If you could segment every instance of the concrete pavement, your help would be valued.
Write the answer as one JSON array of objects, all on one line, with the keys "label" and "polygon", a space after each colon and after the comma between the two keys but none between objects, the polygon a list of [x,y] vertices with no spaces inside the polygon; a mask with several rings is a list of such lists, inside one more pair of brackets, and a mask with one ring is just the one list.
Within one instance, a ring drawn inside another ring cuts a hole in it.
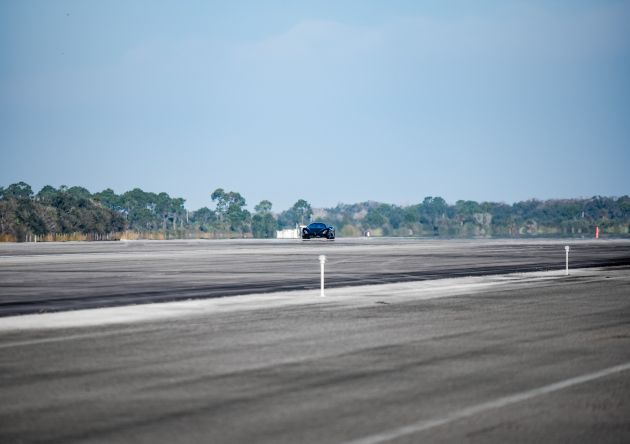
[{"label": "concrete pavement", "polygon": [[557,271],[334,289],[321,299],[316,289],[275,294],[60,313],[0,319],[0,442],[177,442],[343,443],[348,442],[627,442],[630,438],[630,372],[622,367],[630,362],[630,270],[626,267],[574,270],[567,278]]}]

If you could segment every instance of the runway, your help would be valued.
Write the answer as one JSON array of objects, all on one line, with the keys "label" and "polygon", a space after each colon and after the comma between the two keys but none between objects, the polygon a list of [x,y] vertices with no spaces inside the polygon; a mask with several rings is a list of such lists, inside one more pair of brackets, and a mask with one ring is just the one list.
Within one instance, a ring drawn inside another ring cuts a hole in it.
[{"label": "runway", "polygon": [[[273,258],[268,264],[292,266],[301,281],[318,277],[317,254],[323,250],[340,269],[339,280],[368,276],[378,263],[388,264],[371,284],[329,288],[322,299],[315,282],[305,289],[163,303],[13,316],[0,317],[0,442],[127,443],[346,443],[358,444],[436,442],[502,443],[507,442],[628,442],[630,438],[630,274],[627,242],[572,242],[576,261],[602,262],[610,266],[573,269],[568,277],[563,274],[564,251],[562,242],[453,241],[392,242],[385,240],[372,244],[361,242],[286,244],[244,242],[118,245],[44,245],[42,250],[19,251],[22,246],[5,247],[1,258],[3,282],[10,274],[5,269],[22,270],[22,278],[43,274],[34,285],[14,279],[3,295],[35,297],[46,289],[55,297],[91,290],[99,298],[130,283],[135,291],[157,279],[167,289],[196,274],[185,272],[188,265],[200,270],[216,263],[218,271],[181,286],[186,289],[209,287],[213,277],[228,282],[277,282],[281,273],[263,277],[264,258]],[[486,275],[485,267],[507,267],[520,256],[522,265],[543,268],[536,272]],[[421,271],[421,280],[386,281],[383,275]],[[438,272],[470,267],[469,276],[448,277]],[[57,273],[70,265],[90,271]],[[174,273],[160,281],[161,273],[170,270]],[[118,268],[122,279],[110,278]],[[288,248],[294,258],[282,259]],[[306,263],[310,271],[298,271]]]},{"label": "runway", "polygon": [[564,245],[570,245],[570,267],[630,265],[630,241],[606,241],[559,240],[547,241],[386,239],[339,239],[333,242],[288,240],[167,241],[33,244],[0,244],[0,316],[203,298],[207,298],[315,288],[319,285],[319,254],[327,255],[327,287],[339,287],[455,277],[560,269],[564,267],[565,256]]}]

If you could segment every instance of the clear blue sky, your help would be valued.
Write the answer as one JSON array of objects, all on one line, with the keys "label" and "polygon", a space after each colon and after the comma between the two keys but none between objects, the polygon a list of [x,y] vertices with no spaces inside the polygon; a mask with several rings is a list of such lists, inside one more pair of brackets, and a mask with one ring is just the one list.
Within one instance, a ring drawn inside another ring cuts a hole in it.
[{"label": "clear blue sky", "polygon": [[38,190],[44,185],[81,185],[93,192],[109,187],[120,193],[135,187],[185,198],[188,209],[211,206],[210,193],[218,187],[241,192],[251,208],[262,199],[270,199],[278,212],[303,197],[316,207],[371,200],[400,204],[418,203],[425,196],[441,196],[451,203],[459,199],[507,201],[600,195],[617,196],[630,193],[630,1],[221,1],[0,1],[0,186],[23,180]]}]

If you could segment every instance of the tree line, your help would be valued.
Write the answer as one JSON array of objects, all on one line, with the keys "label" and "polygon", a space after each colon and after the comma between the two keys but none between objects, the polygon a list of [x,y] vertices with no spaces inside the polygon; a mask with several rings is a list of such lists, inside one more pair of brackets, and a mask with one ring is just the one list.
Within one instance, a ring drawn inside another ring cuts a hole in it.
[{"label": "tree line", "polygon": [[628,236],[630,228],[630,196],[623,196],[618,198],[597,196],[590,198],[577,199],[527,200],[512,204],[459,200],[453,205],[447,204],[443,198],[428,196],[416,205],[400,206],[374,202],[367,202],[350,205],[340,204],[333,208],[321,211],[319,216],[337,225],[341,235],[354,236],[368,233],[378,236],[432,236],[455,237],[505,237],[558,236],[575,237],[592,236],[598,226],[602,235]]},{"label": "tree line", "polygon": [[140,237],[157,238],[209,237],[214,238],[241,237],[276,238],[276,230],[282,227],[308,222],[312,212],[310,205],[304,200],[298,200],[293,207],[277,215],[272,213],[272,203],[265,199],[255,206],[253,214],[248,211],[246,200],[240,193],[219,188],[209,195],[209,199],[214,205],[214,209],[203,207],[195,211],[187,211],[184,198],[172,197],[164,192],[159,193],[147,192],[137,188],[118,195],[111,188],[95,193],[79,186],[55,188],[47,184],[36,194],[30,185],[22,181],[0,189],[0,240],[21,241],[34,239],[51,240],[90,239],[118,239],[130,232],[138,233]]},{"label": "tree line", "polygon": [[628,236],[630,224],[630,197],[595,197],[582,199],[530,200],[510,204],[490,202],[460,201],[450,205],[441,197],[426,197],[418,204],[401,206],[371,201],[353,204],[339,204],[333,208],[315,209],[304,199],[300,199],[289,209],[274,214],[271,201],[263,200],[254,206],[253,213],[247,210],[247,202],[240,193],[219,188],[208,196],[213,208],[203,207],[195,211],[187,211],[184,199],[161,193],[147,192],[137,188],[118,195],[110,188],[93,194],[83,187],[46,186],[36,193],[24,181],[0,188],[0,240],[17,240],[118,239],[132,232],[139,237],[164,238],[206,237],[213,238],[241,237],[274,238],[278,229],[289,228],[315,220],[322,220],[335,226],[339,236],[428,236],[463,237],[592,236],[597,225],[604,235]]}]

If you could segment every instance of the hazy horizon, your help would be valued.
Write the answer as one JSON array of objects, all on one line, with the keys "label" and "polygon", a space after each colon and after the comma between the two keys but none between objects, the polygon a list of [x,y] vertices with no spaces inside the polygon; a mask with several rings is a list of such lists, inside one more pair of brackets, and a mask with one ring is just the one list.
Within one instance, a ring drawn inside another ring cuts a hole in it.
[{"label": "hazy horizon", "polygon": [[0,187],[24,180],[37,191],[44,185],[82,186],[94,193],[111,187],[117,194],[136,188],[184,198],[188,209],[213,206],[209,195],[217,188],[241,192],[251,210],[261,199],[269,199],[278,213],[302,198],[318,209],[370,200],[399,205],[419,204],[425,196],[440,196],[450,203],[462,200],[505,202],[625,195],[630,193],[630,84],[630,2],[625,0],[552,2],[535,1],[427,2],[318,2],[314,4],[275,2],[118,2],[74,1],[44,2],[0,2],[0,177]]}]

